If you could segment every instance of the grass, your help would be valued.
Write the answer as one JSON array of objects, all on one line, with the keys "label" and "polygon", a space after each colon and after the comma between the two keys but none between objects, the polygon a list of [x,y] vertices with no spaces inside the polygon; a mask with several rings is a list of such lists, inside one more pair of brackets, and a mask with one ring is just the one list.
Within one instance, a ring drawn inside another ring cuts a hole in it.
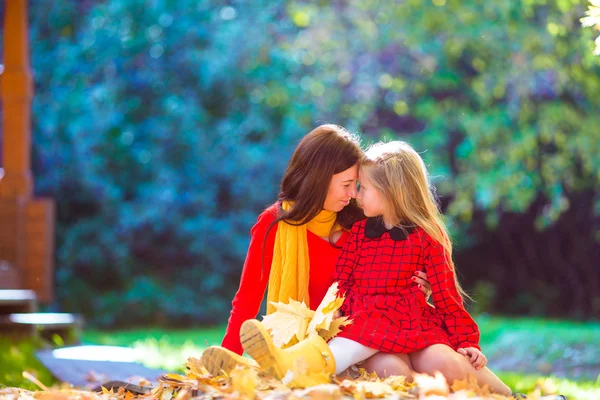
[{"label": "grass", "polygon": [[[597,347],[597,339],[600,335],[600,322],[577,322],[565,320],[549,320],[534,318],[512,318],[481,316],[476,319],[482,332],[481,343],[484,352],[501,356],[507,353],[514,355],[529,354],[549,358],[555,357],[571,346],[584,344],[592,349]],[[224,325],[202,329],[175,330],[157,329],[141,329],[109,332],[92,330],[85,331],[82,339],[84,343],[133,347],[143,352],[143,363],[150,367],[163,368],[170,371],[182,371],[183,365],[188,357],[199,357],[206,346],[219,345],[225,329]],[[534,371],[518,372],[499,372],[498,375],[510,386],[517,391],[530,392],[537,387],[555,387],[559,392],[570,396],[570,399],[589,400],[600,398],[600,379],[576,379],[552,376],[548,377]],[[3,361],[0,365],[0,383],[9,386],[18,386],[31,388],[32,384],[21,377],[21,370],[38,371],[37,377],[46,384],[54,382],[50,376],[33,356],[34,345],[27,345],[17,350],[6,342],[0,342],[0,352]],[[11,354],[8,364],[4,361],[7,350]],[[558,346],[560,352],[552,352],[549,346]]]},{"label": "grass", "polygon": [[35,356],[35,352],[40,349],[44,344],[39,341],[31,340],[23,341],[16,343],[10,338],[0,337],[0,386],[19,387],[31,390],[35,390],[39,388],[27,379],[23,378],[23,371],[29,372],[46,385],[51,385],[57,382],[55,379],[45,367],[39,362]]},{"label": "grass", "polygon": [[110,332],[100,331],[85,331],[82,340],[86,344],[96,344],[132,347],[139,350],[143,357],[140,361],[148,367],[161,368],[172,371],[182,371],[184,362],[190,357],[200,357],[205,348],[212,345],[220,345],[225,329],[224,325],[202,329],[174,330],[152,329],[142,329]]},{"label": "grass", "polygon": [[476,318],[478,324],[481,332],[480,346],[485,349],[493,347],[504,336],[511,333],[526,333],[533,337],[538,336],[546,336],[550,335],[562,343],[566,344],[577,343],[597,343],[600,332],[600,322],[587,322],[564,320],[552,320],[536,318],[523,318],[491,317],[487,315],[483,315]]},{"label": "grass", "polygon": [[571,380],[552,376],[548,377],[538,375],[522,374],[511,372],[498,372],[498,376],[510,387],[515,391],[523,393],[531,393],[536,391],[536,388],[543,389],[545,393],[559,393],[568,396],[569,400],[596,400],[600,399],[600,382]]}]

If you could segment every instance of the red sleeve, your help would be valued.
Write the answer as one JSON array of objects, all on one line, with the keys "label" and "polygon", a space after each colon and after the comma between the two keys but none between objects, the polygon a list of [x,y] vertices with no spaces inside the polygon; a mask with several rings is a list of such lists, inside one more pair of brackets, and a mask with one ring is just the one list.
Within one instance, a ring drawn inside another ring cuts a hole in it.
[{"label": "red sleeve", "polygon": [[340,295],[345,295],[345,300],[340,310],[344,315],[349,316],[352,311],[351,309],[352,299],[354,292],[354,272],[356,265],[358,245],[359,229],[360,222],[353,225],[351,232],[343,247],[337,262],[334,277],[334,281],[337,281],[339,286],[338,293]]},{"label": "red sleeve", "polygon": [[[232,302],[232,307],[225,335],[222,342],[222,346],[239,354],[243,353],[239,335],[242,323],[257,316],[268,284],[274,246],[275,236],[277,229],[277,225],[272,226],[265,243],[265,236],[270,225],[276,218],[277,206],[272,206],[259,215],[256,223],[251,230],[251,238],[241,276],[239,288]],[[264,265],[263,262],[263,242],[264,246]]]},{"label": "red sleeve", "polygon": [[427,275],[432,287],[432,298],[437,311],[444,320],[444,324],[449,334],[450,343],[456,348],[474,347],[480,349],[479,344],[480,333],[476,323],[463,306],[463,302],[455,283],[454,274],[448,261],[443,246],[432,238],[428,236],[424,251],[424,259]]}]

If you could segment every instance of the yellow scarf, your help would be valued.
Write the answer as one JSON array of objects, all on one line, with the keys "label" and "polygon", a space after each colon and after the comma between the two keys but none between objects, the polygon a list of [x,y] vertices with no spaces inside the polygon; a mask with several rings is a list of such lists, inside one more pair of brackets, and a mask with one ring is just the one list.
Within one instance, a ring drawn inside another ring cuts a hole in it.
[{"label": "yellow scarf", "polygon": [[[270,302],[278,302],[289,303],[290,299],[303,302],[309,307],[309,277],[310,267],[307,237],[307,230],[321,237],[329,236],[331,230],[336,220],[336,213],[332,211],[322,210],[319,214],[307,223],[299,226],[294,226],[279,220],[275,239],[273,257],[271,267],[268,287],[267,306],[267,315],[277,310]],[[293,203],[285,201],[281,204],[284,211],[290,210]],[[336,225],[336,231],[342,229]]]}]

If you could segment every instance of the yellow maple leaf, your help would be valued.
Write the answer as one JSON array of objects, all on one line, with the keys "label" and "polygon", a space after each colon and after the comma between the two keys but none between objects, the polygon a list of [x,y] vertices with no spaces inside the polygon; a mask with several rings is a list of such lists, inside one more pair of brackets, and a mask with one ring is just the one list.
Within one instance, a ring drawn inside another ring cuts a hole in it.
[{"label": "yellow maple leaf", "polygon": [[270,302],[276,309],[276,311],[263,317],[262,323],[266,329],[270,331],[274,344],[279,347],[287,347],[294,337],[299,341],[306,337],[308,324],[315,312],[311,310],[303,303],[290,299],[290,302],[287,304],[279,302]]},{"label": "yellow maple leaf", "polygon": [[357,384],[356,389],[359,393],[363,393],[366,398],[379,398],[386,397],[394,395],[394,391],[391,386],[384,382],[380,381],[376,381],[372,382],[368,381],[359,381]]},{"label": "yellow maple leaf", "polygon": [[187,362],[184,366],[189,370],[189,372],[196,375],[207,376],[209,375],[208,371],[204,366],[201,361],[201,360],[193,357],[189,357]]},{"label": "yellow maple leaf", "polygon": [[380,379],[375,371],[371,372],[366,371],[366,369],[358,367],[358,371],[360,375],[358,376],[357,380],[372,381],[377,381]]},{"label": "yellow maple leaf", "polygon": [[394,390],[397,391],[406,391],[412,387],[413,386],[415,386],[411,383],[406,381],[406,377],[401,375],[393,375],[388,377],[383,381],[387,384]]},{"label": "yellow maple leaf", "polygon": [[342,331],[341,327],[351,324],[353,320],[349,320],[348,317],[338,317],[340,318],[333,319],[328,329],[320,329],[318,333],[325,341],[329,341],[330,339],[334,337]]},{"label": "yellow maple leaf", "polygon": [[330,287],[327,292],[316,311],[308,327],[308,336],[310,337],[318,335],[320,330],[330,330],[330,326],[334,318],[336,312],[343,303],[344,299],[343,297],[337,297],[338,287],[338,283],[334,282]]},{"label": "yellow maple leaf", "polygon": [[256,388],[258,385],[258,371],[252,368],[245,368],[238,366],[230,373],[231,379],[231,384],[234,390],[246,397],[251,399],[255,398]]}]

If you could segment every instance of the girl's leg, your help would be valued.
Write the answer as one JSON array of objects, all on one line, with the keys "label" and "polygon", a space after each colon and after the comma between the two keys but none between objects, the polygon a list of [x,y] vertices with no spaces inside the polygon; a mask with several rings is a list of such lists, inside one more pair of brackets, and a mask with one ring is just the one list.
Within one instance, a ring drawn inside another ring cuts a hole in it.
[{"label": "girl's leg", "polygon": [[340,374],[349,367],[370,357],[374,354],[378,352],[378,350],[370,348],[354,341],[349,339],[336,337],[331,340],[328,344],[331,351],[334,357],[336,365],[336,375]]},{"label": "girl's leg", "polygon": [[375,372],[380,377],[385,378],[393,375],[398,376],[398,375],[405,376],[407,381],[412,381],[414,373],[415,372],[408,354],[396,354],[379,352],[369,358],[359,366],[370,373]]},{"label": "girl's leg", "polygon": [[477,370],[473,367],[466,357],[462,356],[446,345],[436,344],[421,350],[417,351],[410,354],[410,358],[415,371],[422,373],[433,374],[436,370],[442,373],[450,384],[455,380],[465,380],[470,374],[475,377],[479,385],[488,385],[491,391],[507,396],[511,395],[511,389],[505,384],[490,370],[487,367]]}]

